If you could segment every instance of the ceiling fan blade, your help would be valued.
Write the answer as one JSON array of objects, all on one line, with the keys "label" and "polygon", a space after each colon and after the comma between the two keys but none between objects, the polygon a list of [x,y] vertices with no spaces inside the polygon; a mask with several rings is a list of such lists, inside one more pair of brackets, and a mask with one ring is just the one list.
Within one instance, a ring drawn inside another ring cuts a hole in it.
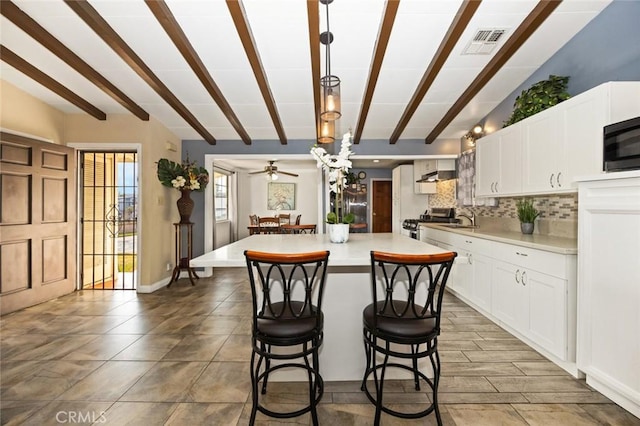
[{"label": "ceiling fan blade", "polygon": [[296,177],[300,176],[298,174],[287,172],[282,171],[278,171],[279,174],[282,174]]},{"label": "ceiling fan blade", "polygon": [[263,171],[258,171],[250,172],[247,174],[256,174],[265,173],[268,171],[266,170],[261,170]]}]

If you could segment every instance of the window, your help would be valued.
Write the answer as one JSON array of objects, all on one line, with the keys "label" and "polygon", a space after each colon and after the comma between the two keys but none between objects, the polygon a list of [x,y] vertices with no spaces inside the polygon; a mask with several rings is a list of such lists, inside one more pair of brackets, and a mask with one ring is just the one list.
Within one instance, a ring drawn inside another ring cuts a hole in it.
[{"label": "window", "polygon": [[227,220],[229,219],[228,214],[228,190],[229,176],[214,169],[214,196],[215,218],[216,221]]}]

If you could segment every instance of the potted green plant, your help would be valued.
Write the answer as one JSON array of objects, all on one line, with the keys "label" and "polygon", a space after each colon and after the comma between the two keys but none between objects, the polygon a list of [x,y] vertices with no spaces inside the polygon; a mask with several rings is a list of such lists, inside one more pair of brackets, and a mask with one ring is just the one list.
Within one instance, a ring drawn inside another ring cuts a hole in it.
[{"label": "potted green plant", "polygon": [[567,91],[567,87],[569,76],[560,76],[550,75],[549,79],[540,81],[534,84],[528,89],[522,91],[520,95],[516,98],[514,105],[514,109],[509,119],[505,121],[503,127],[506,127],[553,106],[571,97]]},{"label": "potted green plant", "polygon": [[524,198],[516,202],[517,215],[519,220],[521,224],[521,232],[524,234],[532,234],[534,229],[534,222],[536,218],[540,215],[540,212],[534,208],[533,201],[532,199]]}]

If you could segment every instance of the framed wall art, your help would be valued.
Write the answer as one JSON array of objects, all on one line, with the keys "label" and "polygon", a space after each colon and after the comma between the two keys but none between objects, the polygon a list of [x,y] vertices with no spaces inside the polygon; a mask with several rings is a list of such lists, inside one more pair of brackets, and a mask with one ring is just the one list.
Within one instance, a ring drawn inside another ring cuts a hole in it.
[{"label": "framed wall art", "polygon": [[267,210],[295,210],[295,183],[284,183],[268,182],[267,198],[268,196],[267,205]]}]

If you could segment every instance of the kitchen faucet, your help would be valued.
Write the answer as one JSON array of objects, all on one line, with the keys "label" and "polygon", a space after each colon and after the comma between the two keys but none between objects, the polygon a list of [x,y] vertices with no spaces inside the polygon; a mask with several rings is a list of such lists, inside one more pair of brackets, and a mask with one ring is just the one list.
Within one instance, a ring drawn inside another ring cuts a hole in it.
[{"label": "kitchen faucet", "polygon": [[474,227],[476,226],[476,216],[474,212],[471,212],[471,216],[469,216],[465,214],[458,214],[457,217],[462,217],[467,218],[470,222],[471,226]]}]

